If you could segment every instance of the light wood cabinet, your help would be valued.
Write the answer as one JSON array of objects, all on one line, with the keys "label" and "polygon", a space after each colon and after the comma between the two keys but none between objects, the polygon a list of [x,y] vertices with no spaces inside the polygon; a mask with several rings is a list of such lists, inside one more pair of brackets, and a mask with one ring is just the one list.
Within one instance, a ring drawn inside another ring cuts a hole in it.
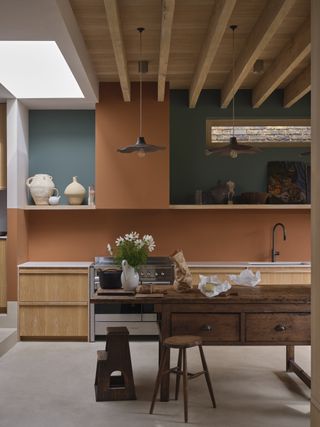
[{"label": "light wood cabinet", "polygon": [[7,163],[6,136],[6,104],[0,104],[0,190],[6,188],[7,184]]},{"label": "light wood cabinet", "polygon": [[[261,275],[261,285],[292,285],[311,284],[311,267],[296,267],[292,268],[288,267],[277,267],[249,267],[253,272],[260,271]],[[192,273],[192,282],[194,286],[197,286],[199,282],[199,274],[206,275],[218,275],[221,280],[229,280],[228,277],[230,274],[234,274],[238,275],[244,268],[244,267],[204,267],[191,267],[190,269]]]},{"label": "light wood cabinet", "polygon": [[0,239],[0,312],[4,311],[6,310],[7,300],[7,284],[6,263],[6,240],[4,239]]},{"label": "light wood cabinet", "polygon": [[19,268],[19,332],[21,338],[64,339],[68,338],[72,339],[87,339],[88,335],[88,268]]}]

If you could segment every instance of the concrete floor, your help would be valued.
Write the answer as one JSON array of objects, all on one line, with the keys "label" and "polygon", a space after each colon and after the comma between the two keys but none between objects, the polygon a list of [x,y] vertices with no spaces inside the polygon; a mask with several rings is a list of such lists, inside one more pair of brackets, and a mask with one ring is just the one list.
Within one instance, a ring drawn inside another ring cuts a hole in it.
[{"label": "concrete floor", "polygon": [[[103,343],[66,343],[20,342],[0,359],[0,427],[7,427],[145,427],[155,427],[184,425],[182,400],[156,403],[154,415],[149,415],[150,400],[157,369],[157,344],[153,342],[130,342],[137,397],[138,401],[96,402],[93,388],[96,360],[96,349],[103,349]],[[189,424],[195,426],[236,427],[309,427],[309,405],[310,391],[295,375],[284,373],[285,359],[285,348],[279,347],[204,347],[212,379],[218,409],[212,409],[203,376],[191,381],[189,389]],[[297,352],[297,361],[310,373],[310,347],[298,347]],[[195,372],[200,366],[198,351],[191,349],[187,352],[190,371]]]}]

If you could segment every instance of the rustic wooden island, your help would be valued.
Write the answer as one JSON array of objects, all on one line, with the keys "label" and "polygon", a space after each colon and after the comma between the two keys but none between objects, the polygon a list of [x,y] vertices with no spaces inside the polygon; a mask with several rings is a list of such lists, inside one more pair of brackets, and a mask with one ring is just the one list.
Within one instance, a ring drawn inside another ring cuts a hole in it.
[{"label": "rustic wooden island", "polygon": [[[104,303],[146,303],[155,304],[155,310],[159,313],[160,343],[168,336],[186,334],[202,336],[204,345],[281,345],[286,346],[286,371],[294,372],[310,387],[311,381],[310,376],[294,361],[294,345],[310,345],[310,311],[311,289],[310,285],[285,285],[273,286],[266,285],[253,288],[234,286],[226,293],[211,299],[202,295],[199,290],[195,289],[187,293],[178,293],[171,289],[164,295],[160,297],[152,294],[143,296],[133,296],[116,295],[108,296],[96,294],[90,302],[95,304]],[[161,401],[169,401],[169,374],[163,378],[161,389]],[[169,367],[170,361],[168,356],[165,366]]]}]

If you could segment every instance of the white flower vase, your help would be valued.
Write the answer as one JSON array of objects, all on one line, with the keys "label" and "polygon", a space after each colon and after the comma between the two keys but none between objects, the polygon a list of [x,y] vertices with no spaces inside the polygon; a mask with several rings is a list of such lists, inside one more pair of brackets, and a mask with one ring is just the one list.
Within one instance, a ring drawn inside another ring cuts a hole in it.
[{"label": "white flower vase", "polygon": [[124,290],[135,290],[136,288],[139,284],[139,273],[133,268],[135,267],[130,266],[126,260],[122,260],[122,269],[121,280],[122,286]]}]

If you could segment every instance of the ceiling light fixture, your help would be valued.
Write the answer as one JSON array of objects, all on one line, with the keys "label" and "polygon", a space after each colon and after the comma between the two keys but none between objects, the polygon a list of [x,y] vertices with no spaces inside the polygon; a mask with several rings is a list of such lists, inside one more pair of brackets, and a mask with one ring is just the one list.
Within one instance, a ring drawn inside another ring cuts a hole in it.
[{"label": "ceiling light fixture", "polygon": [[261,59],[257,59],[259,60],[256,60],[253,66],[253,68],[252,70],[254,74],[262,74],[264,71],[264,61]]},{"label": "ceiling light fixture", "polygon": [[131,153],[136,152],[139,158],[143,158],[148,153],[157,151],[165,149],[165,147],[145,143],[145,139],[142,135],[142,73],[148,72],[148,61],[142,61],[142,33],[144,30],[144,28],[140,27],[136,29],[139,33],[140,51],[140,58],[138,63],[139,67],[139,119],[139,136],[136,143],[132,145],[125,147],[119,148],[117,151],[121,153]]},{"label": "ceiling light fixture", "polygon": [[[206,149],[205,154],[207,155],[216,154],[222,156],[229,156],[234,159],[238,157],[238,155],[243,154],[254,154],[260,150],[252,146],[243,144],[239,144],[235,135],[235,92],[232,98],[232,136],[230,137],[229,144],[221,147],[211,147]],[[234,89],[235,75],[235,62],[234,58],[235,46],[235,31],[238,25],[232,25],[229,27],[232,31],[232,71],[233,87]]]}]

